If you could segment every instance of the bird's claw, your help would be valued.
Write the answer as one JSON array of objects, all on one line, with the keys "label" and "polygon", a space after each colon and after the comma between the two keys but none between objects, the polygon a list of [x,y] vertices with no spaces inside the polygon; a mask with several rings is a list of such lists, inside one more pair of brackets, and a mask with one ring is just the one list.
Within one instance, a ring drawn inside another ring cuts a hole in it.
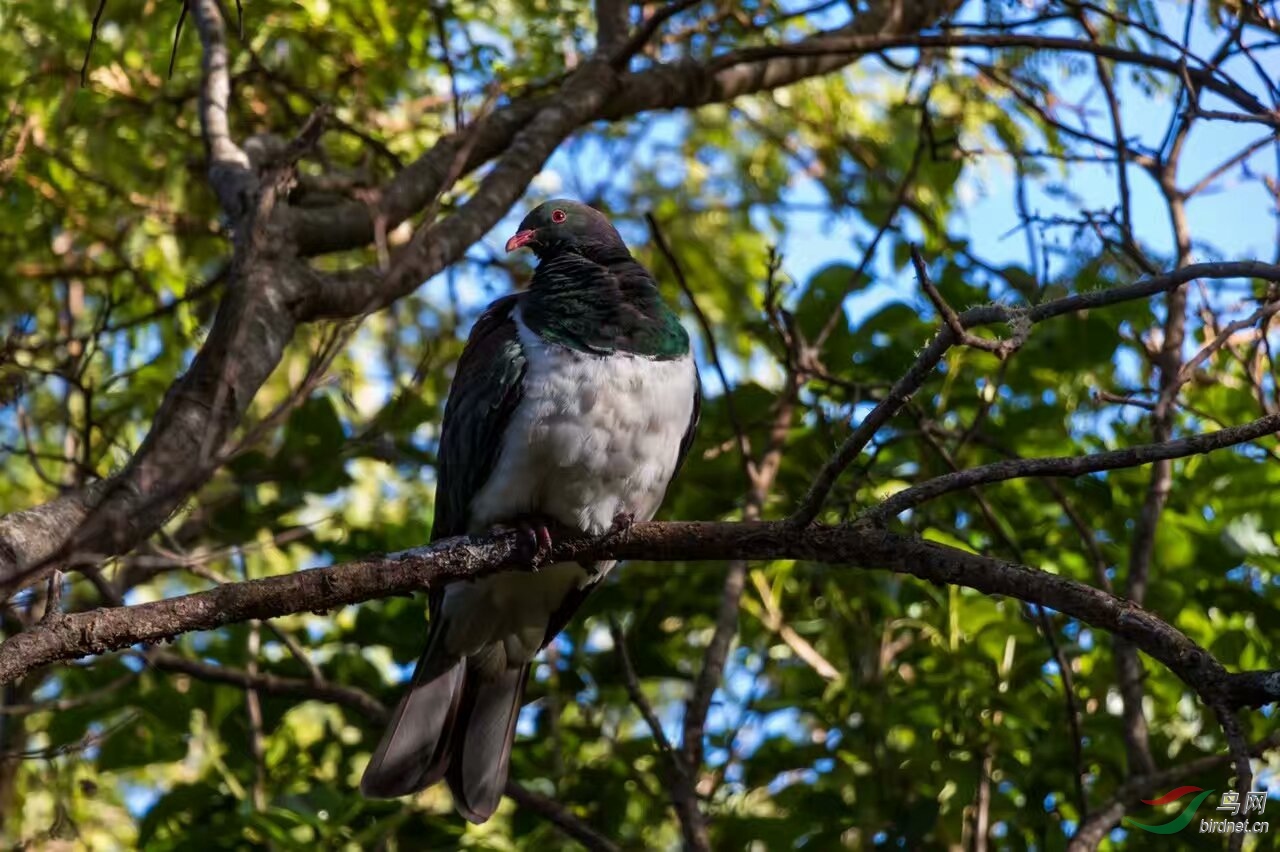
[{"label": "bird's claw", "polygon": [[621,511],[614,515],[610,528],[604,534],[603,538],[607,541],[612,541],[625,538],[635,522],[635,516],[633,512]]},{"label": "bird's claw", "polygon": [[524,537],[524,543],[529,552],[529,562],[531,570],[536,572],[549,561],[553,548],[553,542],[549,526],[545,518],[535,517],[521,518],[516,527]]}]

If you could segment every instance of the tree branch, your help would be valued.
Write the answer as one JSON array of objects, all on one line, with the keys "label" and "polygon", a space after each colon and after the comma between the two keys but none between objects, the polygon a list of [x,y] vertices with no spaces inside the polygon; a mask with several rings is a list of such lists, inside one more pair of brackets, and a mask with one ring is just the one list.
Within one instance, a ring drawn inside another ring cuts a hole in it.
[{"label": "tree branch", "polygon": [[[1120,822],[1128,808],[1140,802],[1143,798],[1183,780],[1194,780],[1199,776],[1220,768],[1232,760],[1232,754],[1204,756],[1180,765],[1157,771],[1150,775],[1131,775],[1110,799],[1084,819],[1068,843],[1067,852],[1092,852]],[[1280,746],[1280,734],[1274,734],[1254,744],[1249,750],[1252,755],[1261,755]]]},{"label": "tree branch", "polygon": [[42,505],[0,517],[0,587],[24,571],[30,566],[42,564],[55,554],[69,532],[80,525],[100,498],[105,486],[103,482],[94,482],[81,491],[72,492]]},{"label": "tree branch", "polygon": [[1280,432],[1280,415],[1269,415],[1243,425],[1169,441],[1074,457],[1034,458],[1010,459],[942,475],[893,494],[879,505],[862,513],[859,517],[882,522],[916,506],[943,495],[985,484],[1029,477],[1077,477],[1096,472],[1141,466],[1160,460],[1168,460],[1201,454],[1251,441]]},{"label": "tree branch", "polygon": [[[167,396],[142,447],[121,474],[106,483],[103,499],[81,526],[67,524],[54,536],[45,536],[41,559],[0,560],[0,592],[37,579],[55,561],[76,552],[123,553],[156,529],[216,469],[218,449],[279,360],[298,322],[322,318],[355,316],[391,302],[463,255],[506,211],[558,142],[579,126],[598,119],[617,120],[644,110],[694,107],[778,87],[838,69],[944,14],[954,3],[924,3],[888,16],[862,15],[844,34],[879,33],[850,52],[833,54],[802,49],[795,55],[750,59],[731,53],[709,65],[686,61],[660,65],[640,73],[615,75],[605,62],[587,63],[556,95],[519,100],[443,141],[380,190],[375,211],[361,201],[322,209],[279,208],[264,224],[278,239],[258,241],[278,253],[268,258],[240,259],[208,341],[189,370]],[[414,255],[387,278],[369,271],[321,276],[292,260],[292,246],[304,254],[364,246],[373,239],[375,219],[392,228],[437,196],[467,145],[463,174],[506,151],[506,155],[460,212],[428,228]],[[235,218],[248,212],[246,201],[255,181],[243,152],[232,138],[226,109],[230,96],[227,47],[217,0],[199,0],[192,8],[204,48],[201,117],[210,157],[210,178],[225,210]],[[228,351],[238,351],[234,366],[228,362]]]},{"label": "tree branch", "polygon": [[[188,659],[173,653],[151,652],[144,657],[156,669],[184,674],[206,682],[224,684],[265,694],[324,701],[351,709],[364,718],[375,723],[384,723],[390,715],[386,707],[375,698],[362,690],[328,683],[249,672]],[[519,805],[537,814],[593,852],[615,852],[619,847],[556,801],[533,792],[509,779],[504,793]]]},{"label": "tree branch", "polygon": [[[319,278],[311,289],[301,319],[347,318],[382,308],[417,289],[421,283],[461,258],[467,248],[480,239],[507,213],[561,142],[602,108],[617,85],[617,75],[603,59],[591,59],[569,78],[554,100],[545,101],[523,128],[516,132],[498,160],[472,196],[453,215],[428,227],[401,252],[386,276],[370,269]],[[481,148],[485,131],[478,125],[465,131],[445,173],[441,186],[464,171],[470,160],[466,151]]]},{"label": "tree branch", "polygon": [[[206,341],[189,369],[168,391],[141,446],[120,473],[96,487],[100,496],[90,508],[88,500],[66,503],[56,513],[41,507],[0,519],[0,594],[7,594],[44,576],[62,560],[74,565],[126,552],[162,525],[192,492],[204,484],[223,460],[222,449],[261,385],[279,361],[297,326],[291,311],[297,289],[303,286],[297,264],[263,262],[252,267],[230,285]],[[41,547],[13,547],[14,540],[33,541],[29,524],[41,523]],[[5,559],[5,549],[16,554],[39,555],[39,560]]]},{"label": "tree branch", "polygon": [[[798,528],[784,521],[768,522],[679,522],[635,524],[624,536],[560,538],[549,559],[554,562],[636,559],[667,561],[788,558],[909,574],[933,582],[966,586],[987,594],[1008,596],[1053,609],[1124,638],[1162,662],[1204,698],[1234,708],[1280,700],[1280,672],[1228,673],[1212,655],[1155,615],[1114,596],[1058,575],[889,532],[844,526]],[[516,533],[480,539],[455,538],[390,556],[221,586],[211,590],[144,604],[70,614],[12,637],[0,645],[0,683],[5,683],[50,663],[168,639],[179,634],[249,620],[331,608],[527,566]]]},{"label": "tree branch", "polygon": [[624,683],[631,701],[647,725],[653,738],[659,749],[668,760],[674,776],[687,778],[688,774],[679,754],[673,747],[667,736],[650,703],[643,693],[627,647],[625,634],[615,618],[609,617],[609,630],[622,668]]},{"label": "tree branch", "polygon": [[612,53],[627,39],[630,28],[630,0],[595,0],[594,4],[596,21],[597,37],[596,52],[603,57]]},{"label": "tree branch", "polygon": [[[618,121],[647,111],[694,107],[730,101],[740,96],[771,90],[835,71],[880,48],[875,47],[838,54],[804,55],[803,46],[819,36],[799,41],[800,54],[754,60],[730,61],[741,54],[734,51],[710,64],[685,60],[660,64],[640,72],[619,74],[609,97],[596,99],[575,126],[598,120]],[[377,192],[377,205],[352,202],[325,208],[302,208],[289,211],[289,231],[301,254],[314,255],[363,247],[374,240],[376,222],[383,221],[390,230],[425,206],[440,190],[450,165],[463,143],[463,134],[451,134],[405,168]],[[564,88],[555,94],[520,98],[475,124],[476,141],[461,173],[466,174],[508,150],[517,134],[545,110],[576,110],[581,106],[564,102],[569,93]],[[923,14],[930,5],[941,5],[940,15],[949,4],[921,4],[912,14],[893,23],[895,33],[925,26],[937,18]],[[636,37],[649,38],[668,12],[678,13],[685,3],[675,2],[657,12],[637,30]],[[843,32],[855,33],[875,22],[857,21]],[[905,36],[869,36],[872,46],[879,40]]]},{"label": "tree branch", "polygon": [[238,220],[248,210],[248,200],[252,194],[255,178],[248,156],[233,139],[230,129],[228,107],[231,91],[228,54],[220,6],[217,0],[187,0],[202,42],[202,82],[200,92],[200,110],[201,124],[209,161],[209,179],[224,211],[234,220]]},{"label": "tree branch", "polygon": [[[1189,264],[1164,275],[1152,276],[1129,285],[1077,294],[1026,308],[994,304],[970,309],[954,318],[961,331],[1004,321],[1032,325],[1063,314],[1102,307],[1143,298],[1169,291],[1198,278],[1258,278],[1275,282],[1280,281],[1280,266],[1256,261]],[[818,515],[835,482],[886,422],[895,416],[921,386],[949,349],[959,341],[955,326],[945,323],[910,368],[858,425],[818,474],[801,504],[787,521],[801,526],[812,522]]]},{"label": "tree branch", "polygon": [[1174,59],[1147,52],[1067,37],[1030,35],[1015,33],[976,33],[951,30],[942,34],[913,33],[890,35],[870,35],[842,32],[823,33],[796,43],[745,48],[714,60],[711,68],[719,69],[785,57],[863,54],[901,48],[930,48],[953,49],[978,48],[994,49],[1015,48],[1088,54],[1122,63],[1161,70],[1180,79],[1184,77],[1193,81],[1197,87],[1214,92],[1266,123],[1280,123],[1280,117],[1237,84],[1215,75],[1213,69],[1189,67],[1184,58]]},{"label": "tree branch", "polygon": [[537,814],[560,829],[567,836],[577,841],[590,852],[617,852],[621,847],[568,810],[565,806],[555,800],[537,793],[509,779],[503,792],[519,806]]},{"label": "tree branch", "polygon": [[[209,335],[187,372],[171,386],[154,418],[149,434],[122,472],[79,495],[69,495],[53,503],[0,519],[0,596],[39,579],[61,562],[78,563],[84,553],[112,555],[126,552],[164,523],[191,493],[202,485],[221,462],[223,445],[244,414],[257,391],[279,361],[295,330],[298,294],[310,286],[311,273],[295,261],[271,253],[282,251],[275,240],[238,239],[233,274]],[[192,13],[204,47],[200,118],[210,161],[210,181],[226,213],[241,230],[267,229],[269,222],[256,223],[246,228],[257,179],[243,150],[232,139],[228,118],[230,83],[224,26],[217,0],[192,0]],[[303,141],[319,127],[314,120],[304,130]]]},{"label": "tree branch", "polygon": [[385,720],[389,714],[381,702],[362,690],[325,681],[317,682],[313,679],[298,679],[279,676],[268,673],[252,673],[190,659],[171,652],[151,652],[145,659],[155,668],[162,671],[185,674],[203,681],[230,685],[267,695],[305,698],[325,701],[347,707],[363,717],[372,720]]}]

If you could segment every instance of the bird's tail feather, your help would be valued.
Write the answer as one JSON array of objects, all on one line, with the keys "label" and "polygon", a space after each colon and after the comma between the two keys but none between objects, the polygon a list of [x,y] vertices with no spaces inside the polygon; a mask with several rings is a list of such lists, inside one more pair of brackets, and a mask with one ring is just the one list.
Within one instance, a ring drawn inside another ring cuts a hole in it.
[{"label": "bird's tail feather", "polygon": [[440,659],[434,652],[431,641],[418,663],[409,689],[399,703],[361,779],[361,790],[367,797],[392,798],[416,792],[440,780],[448,768],[451,736],[462,703],[466,668],[466,658]]},{"label": "bird's tail feather", "polygon": [[451,756],[447,769],[447,780],[458,811],[471,822],[482,823],[492,815],[502,798],[508,774],[510,755],[529,668],[528,662],[519,668],[506,669],[495,678],[467,677],[464,684],[462,704],[450,748]]},{"label": "bird's tail feather", "polygon": [[[495,811],[503,795],[517,718],[530,665],[491,673],[486,666],[469,665],[468,658],[445,658],[431,641],[418,664],[409,690],[401,700],[361,780],[361,791],[369,797],[391,798],[414,793],[446,777],[459,812],[471,822],[482,823]],[[483,649],[475,663],[488,657]]]}]

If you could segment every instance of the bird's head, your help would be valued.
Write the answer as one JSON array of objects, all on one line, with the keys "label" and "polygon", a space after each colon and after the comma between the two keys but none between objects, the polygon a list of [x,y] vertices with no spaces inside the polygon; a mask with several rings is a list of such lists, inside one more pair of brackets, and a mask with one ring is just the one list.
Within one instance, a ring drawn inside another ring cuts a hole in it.
[{"label": "bird's head", "polygon": [[585,254],[592,250],[627,250],[620,236],[604,215],[586,204],[566,199],[555,199],[541,204],[530,212],[520,224],[517,231],[505,244],[508,252],[527,246],[540,258],[557,251],[577,251]]}]

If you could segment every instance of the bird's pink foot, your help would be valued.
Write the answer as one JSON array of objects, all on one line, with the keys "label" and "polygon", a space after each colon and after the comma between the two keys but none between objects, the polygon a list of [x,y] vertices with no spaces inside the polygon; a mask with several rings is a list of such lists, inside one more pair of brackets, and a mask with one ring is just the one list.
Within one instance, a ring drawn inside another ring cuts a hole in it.
[{"label": "bird's pink foot", "polygon": [[516,527],[521,533],[523,537],[522,541],[528,551],[528,557],[532,570],[536,571],[549,561],[553,548],[553,541],[550,529],[552,523],[547,517],[536,515],[527,515],[517,519]]},{"label": "bird's pink foot", "polygon": [[604,532],[603,539],[612,541],[616,539],[625,538],[627,534],[635,522],[635,517],[633,512],[621,511],[614,515],[610,528]]}]

